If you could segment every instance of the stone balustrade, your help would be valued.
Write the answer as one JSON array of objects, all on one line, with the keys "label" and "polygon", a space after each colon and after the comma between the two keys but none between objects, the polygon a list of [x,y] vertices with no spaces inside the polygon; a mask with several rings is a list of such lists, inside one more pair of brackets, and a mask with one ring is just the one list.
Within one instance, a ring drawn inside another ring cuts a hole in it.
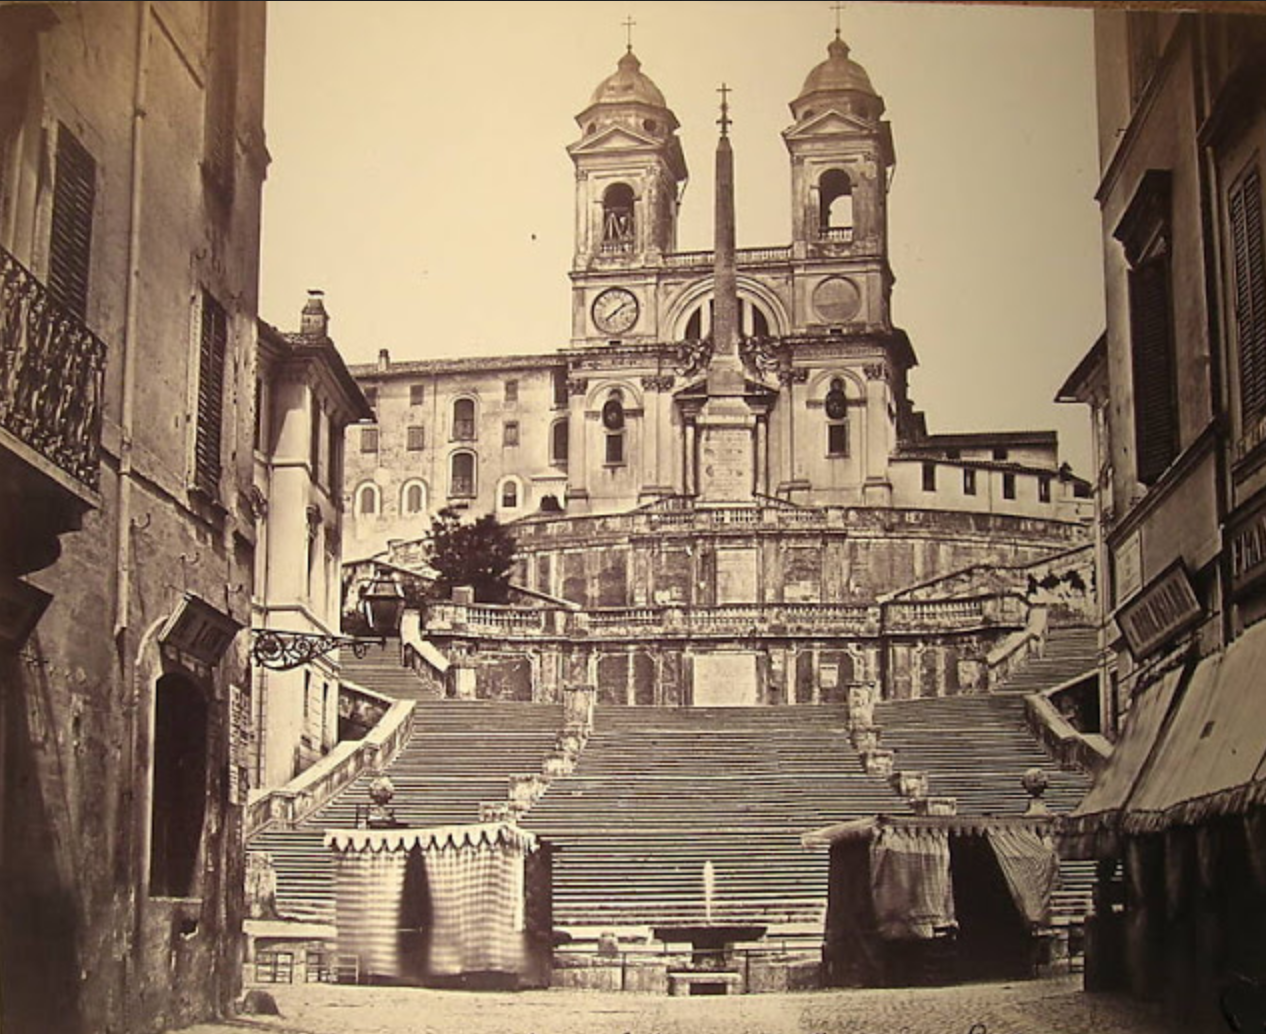
[{"label": "stone balustrade", "polygon": [[533,609],[450,602],[428,603],[423,619],[426,634],[449,633],[479,637],[512,638],[563,638],[577,636],[638,639],[650,635],[708,636],[814,634],[877,636],[883,631],[907,633],[966,631],[978,628],[1025,625],[1027,607],[1023,597],[1010,593],[966,599],[906,601],[870,605],[837,603],[727,604],[711,607],[669,605],[608,608],[580,611],[551,608]]}]

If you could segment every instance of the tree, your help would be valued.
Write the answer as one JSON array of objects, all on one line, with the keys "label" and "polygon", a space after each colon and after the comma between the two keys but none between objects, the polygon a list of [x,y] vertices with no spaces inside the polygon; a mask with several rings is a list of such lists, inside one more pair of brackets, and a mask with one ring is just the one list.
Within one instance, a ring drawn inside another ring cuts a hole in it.
[{"label": "tree", "polygon": [[508,596],[510,573],[517,547],[513,533],[492,514],[486,514],[472,523],[463,523],[459,511],[446,506],[434,516],[427,536],[428,562],[435,571],[434,595],[441,598],[449,597],[454,586],[467,585],[473,587],[476,601],[488,603],[506,603]]}]

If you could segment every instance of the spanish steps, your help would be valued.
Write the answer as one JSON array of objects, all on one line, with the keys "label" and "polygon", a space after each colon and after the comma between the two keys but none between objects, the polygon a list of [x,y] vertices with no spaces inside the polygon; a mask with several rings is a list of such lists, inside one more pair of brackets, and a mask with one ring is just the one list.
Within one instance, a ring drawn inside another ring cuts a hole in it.
[{"label": "spanish steps", "polygon": [[[826,897],[827,856],[801,847],[800,834],[829,823],[876,813],[909,814],[910,806],[881,776],[867,775],[849,740],[844,706],[655,708],[603,705],[596,708],[595,727],[573,774],[557,779],[521,822],[554,845],[554,923],[564,929],[638,927],[703,919],[703,869],[709,861],[715,873],[714,921],[756,922],[788,930],[821,923]],[[1025,728],[1023,695],[1007,686],[997,694],[880,702],[874,711],[884,747],[896,750],[896,768],[928,772],[930,795],[957,797],[959,815],[1020,814],[1029,801],[1020,779],[1029,767],[1042,767],[1050,783],[1045,799],[1054,812],[1070,810],[1090,783],[1087,775],[1059,770]],[[396,788],[396,818],[418,826],[474,822],[483,801],[506,801],[509,775],[538,772],[563,723],[559,705],[419,699],[411,739],[387,770]],[[279,910],[297,918],[333,921],[332,868],[321,843],[323,829],[354,826],[356,806],[367,800],[365,774],[292,830],[269,828],[252,837],[249,847],[270,852],[277,872]],[[1085,637],[1053,629],[1043,663],[1045,685],[1058,684],[1086,671]],[[1066,863],[1056,907],[1066,913],[1084,912],[1093,872],[1086,863]],[[372,671],[356,672],[368,688],[377,689]]]}]

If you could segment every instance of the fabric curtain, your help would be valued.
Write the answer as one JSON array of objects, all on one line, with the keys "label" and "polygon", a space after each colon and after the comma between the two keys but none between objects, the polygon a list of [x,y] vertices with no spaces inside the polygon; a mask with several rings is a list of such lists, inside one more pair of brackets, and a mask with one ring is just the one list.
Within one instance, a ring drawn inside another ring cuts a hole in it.
[{"label": "fabric curtain", "polygon": [[1009,828],[992,828],[987,831],[987,840],[994,853],[1016,907],[1030,925],[1046,925],[1049,921],[1051,898],[1059,878],[1059,864],[1053,845],[1031,829]]},{"label": "fabric curtain", "polygon": [[405,975],[400,946],[400,927],[404,882],[408,851],[387,849],[338,851],[335,857],[336,914],[339,954],[358,956],[362,977],[400,979]]},{"label": "fabric curtain", "polygon": [[955,920],[950,871],[949,835],[944,830],[903,830],[890,827],[880,827],[870,845],[870,881],[879,935],[886,939],[931,939],[937,927],[951,926]]},{"label": "fabric curtain", "polygon": [[520,973],[526,966],[524,906],[524,853],[519,845],[490,840],[474,842],[435,844],[425,851],[424,861],[432,908],[430,927],[430,974],[439,976],[487,972]]}]

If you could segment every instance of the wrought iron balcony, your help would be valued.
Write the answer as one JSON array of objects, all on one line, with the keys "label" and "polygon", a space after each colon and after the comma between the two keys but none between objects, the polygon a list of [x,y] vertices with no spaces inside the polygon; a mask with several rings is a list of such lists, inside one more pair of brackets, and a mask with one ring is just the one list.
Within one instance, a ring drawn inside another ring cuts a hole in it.
[{"label": "wrought iron balcony", "polygon": [[56,299],[45,286],[7,251],[0,247],[0,429],[91,491],[98,490],[102,407],[106,345]]}]

